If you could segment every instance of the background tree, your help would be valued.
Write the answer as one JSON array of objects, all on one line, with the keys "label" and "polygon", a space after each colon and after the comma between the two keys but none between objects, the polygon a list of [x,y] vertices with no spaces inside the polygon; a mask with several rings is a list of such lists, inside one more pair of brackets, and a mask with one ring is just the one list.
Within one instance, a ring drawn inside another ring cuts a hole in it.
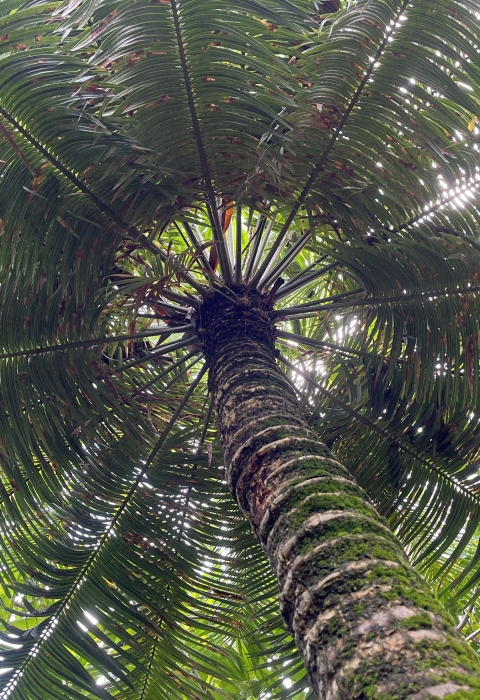
[{"label": "background tree", "polygon": [[[468,0],[360,1],[349,4],[242,0],[156,0],[49,3],[6,0],[1,5],[0,105],[1,325],[0,385],[2,698],[225,698],[312,697],[300,659],[277,611],[277,581],[249,525],[230,496],[230,485],[276,567],[281,581],[283,613],[296,635],[318,694],[336,697],[424,697],[429,694],[476,697],[475,657],[454,638],[453,624],[475,643],[478,585],[479,472],[478,243],[478,6]],[[270,442],[258,442],[239,462],[232,410],[247,442],[256,427],[290,443],[293,460],[307,456],[294,440],[307,442],[314,461],[275,492],[253,479],[238,487],[239,468],[272,467]],[[324,601],[303,599],[316,622],[320,602],[326,615],[317,657],[299,612],[302,590],[333,576],[340,584]],[[456,621],[448,621],[371,506],[388,520],[419,570],[431,580]],[[348,525],[324,532],[329,550],[323,559],[321,541],[305,536],[312,522],[335,510]],[[279,560],[274,545],[294,533],[303,550]],[[227,478],[213,414],[215,404],[225,447]],[[405,653],[385,654],[390,641],[401,638]],[[291,573],[304,561],[316,562],[311,572]],[[261,397],[254,411],[242,391]],[[335,461],[318,442],[317,434],[334,453]],[[361,652],[365,666],[351,665]]]}]

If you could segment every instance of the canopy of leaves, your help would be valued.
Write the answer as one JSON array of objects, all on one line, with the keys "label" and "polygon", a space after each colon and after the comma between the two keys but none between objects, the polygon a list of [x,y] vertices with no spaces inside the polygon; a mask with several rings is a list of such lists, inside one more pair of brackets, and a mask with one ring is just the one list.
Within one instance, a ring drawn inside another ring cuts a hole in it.
[{"label": "canopy of leaves", "polygon": [[256,700],[309,697],[304,671],[277,612],[275,582],[254,539],[227,492],[209,397],[201,340],[201,300],[215,290],[231,296],[240,283],[263,289],[276,309],[279,355],[309,422],[358,479],[470,637],[478,627],[476,603],[480,588],[479,290],[478,127],[480,85],[478,3],[473,0],[361,0],[317,3],[301,0],[71,0],[67,2],[4,0],[0,5],[0,594],[1,700],[80,698]]}]

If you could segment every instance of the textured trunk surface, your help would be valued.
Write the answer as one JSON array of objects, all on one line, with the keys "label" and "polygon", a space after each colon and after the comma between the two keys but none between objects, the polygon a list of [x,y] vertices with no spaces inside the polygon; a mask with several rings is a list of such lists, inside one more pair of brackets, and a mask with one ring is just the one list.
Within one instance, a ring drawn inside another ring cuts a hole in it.
[{"label": "textured trunk surface", "polygon": [[291,386],[276,365],[274,345],[275,332],[268,307],[259,293],[238,288],[239,302],[233,305],[221,295],[207,301],[203,315],[204,345],[210,368],[209,379],[224,451],[228,482],[231,492],[251,524],[278,577],[283,618],[303,656],[313,688],[321,700],[430,698],[480,698],[480,669],[477,658],[454,631],[454,623],[437,602],[427,584],[409,564],[401,546],[347,470],[329,452],[303,418]]}]

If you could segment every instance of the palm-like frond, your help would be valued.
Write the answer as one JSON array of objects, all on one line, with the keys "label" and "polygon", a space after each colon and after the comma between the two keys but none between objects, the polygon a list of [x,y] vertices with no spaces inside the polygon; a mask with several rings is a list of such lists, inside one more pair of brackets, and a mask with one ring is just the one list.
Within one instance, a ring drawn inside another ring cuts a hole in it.
[{"label": "palm-like frond", "polygon": [[158,2],[25,3],[12,0],[1,5],[0,107],[1,331],[0,391],[2,672],[2,698],[229,698],[304,697],[305,678],[275,608],[275,583],[255,541],[228,498],[209,405],[201,341],[201,296],[243,281],[268,293],[277,310],[278,348],[310,422],[357,477],[457,615],[470,607],[480,574],[477,544],[480,510],[479,496],[478,213],[475,200],[478,183],[478,9],[474,2],[354,2],[332,15],[301,0],[255,0]]}]

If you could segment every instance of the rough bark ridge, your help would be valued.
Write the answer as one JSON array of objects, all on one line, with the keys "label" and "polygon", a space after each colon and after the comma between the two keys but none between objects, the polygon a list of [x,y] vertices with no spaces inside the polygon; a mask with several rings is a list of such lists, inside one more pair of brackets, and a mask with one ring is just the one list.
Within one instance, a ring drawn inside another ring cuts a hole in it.
[{"label": "rough bark ridge", "polygon": [[274,347],[275,331],[268,306],[260,293],[238,286],[236,303],[219,294],[205,302],[201,320],[204,334],[204,348],[209,364],[209,379],[223,445],[229,488],[249,520],[279,580],[282,615],[304,658],[313,688],[321,700],[379,699],[480,698],[480,668],[476,656],[455,633],[452,619],[444,612],[427,585],[406,560],[403,549],[347,470],[331,454],[303,419],[293,390],[276,365]]}]

